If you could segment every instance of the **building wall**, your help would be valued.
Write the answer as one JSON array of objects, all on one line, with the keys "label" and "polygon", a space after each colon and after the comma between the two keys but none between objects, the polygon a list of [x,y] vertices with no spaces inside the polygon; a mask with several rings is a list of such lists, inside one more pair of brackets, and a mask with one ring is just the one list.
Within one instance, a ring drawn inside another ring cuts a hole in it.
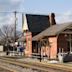
[{"label": "building wall", "polygon": [[27,56],[31,56],[32,52],[32,33],[31,32],[27,32],[26,35],[26,44],[25,55]]},{"label": "building wall", "polygon": [[[65,35],[59,35],[58,39],[56,36],[48,37],[48,38],[50,45],[51,46],[42,46],[41,51],[42,56],[43,55],[47,55],[48,57],[48,58],[52,59],[56,59],[57,57],[57,53],[59,52],[59,48],[63,49],[61,48],[63,48],[64,51],[67,51],[67,42],[65,37],[63,36]],[[26,35],[26,45],[25,54],[26,56],[30,56],[32,53],[32,36],[31,32],[28,32]]]},{"label": "building wall", "polygon": [[50,47],[50,58],[52,59],[56,59],[57,55],[57,37],[49,37]]},{"label": "building wall", "polygon": [[67,42],[66,38],[64,34],[62,34],[58,36],[58,43],[57,41],[58,45],[57,44],[58,47],[58,52],[67,52]]},{"label": "building wall", "polygon": [[51,46],[44,46],[40,49],[42,49],[41,52],[42,55],[47,55],[49,59],[56,59],[57,57],[57,37],[50,37],[48,38],[50,45]]},{"label": "building wall", "polygon": [[[64,35],[59,35],[57,39],[57,36],[48,37],[48,38],[50,45],[51,46],[42,46],[41,49],[41,54],[43,55],[47,55],[48,57],[48,58],[52,59],[56,59],[57,57],[57,53],[59,52],[59,48],[61,48],[61,50],[64,49],[62,50],[67,51],[67,43],[66,39]],[[32,35],[29,31],[26,35],[26,48],[25,53],[28,57],[29,56],[32,54]],[[34,48],[34,47],[33,46],[33,48]],[[39,49],[39,48],[38,47],[38,49]],[[38,50],[38,52],[39,52],[39,51]]]}]

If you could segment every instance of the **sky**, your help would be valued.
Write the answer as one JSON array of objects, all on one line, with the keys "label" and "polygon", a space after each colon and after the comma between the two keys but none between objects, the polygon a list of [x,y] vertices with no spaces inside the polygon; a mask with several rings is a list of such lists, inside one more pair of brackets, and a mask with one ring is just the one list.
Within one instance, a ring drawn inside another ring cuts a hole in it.
[{"label": "sky", "polygon": [[[48,15],[52,12],[54,12],[56,16],[56,21],[58,24],[66,22],[72,22],[72,0],[0,0],[0,26],[2,26],[4,24],[14,24],[14,13],[11,13],[15,11],[20,12],[24,12],[26,15],[26,13],[31,14],[39,14]],[[21,13],[17,13],[17,22],[18,20],[17,25],[18,29],[21,29],[22,28],[21,24],[22,26],[21,19]]]}]

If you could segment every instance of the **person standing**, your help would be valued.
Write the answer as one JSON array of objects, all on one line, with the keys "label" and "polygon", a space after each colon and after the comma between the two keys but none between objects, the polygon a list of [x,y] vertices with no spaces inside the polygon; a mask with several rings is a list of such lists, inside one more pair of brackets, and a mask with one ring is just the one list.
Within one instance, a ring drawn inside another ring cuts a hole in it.
[{"label": "person standing", "polygon": [[23,50],[24,52],[24,47],[22,46],[20,46],[20,52],[22,57]]}]

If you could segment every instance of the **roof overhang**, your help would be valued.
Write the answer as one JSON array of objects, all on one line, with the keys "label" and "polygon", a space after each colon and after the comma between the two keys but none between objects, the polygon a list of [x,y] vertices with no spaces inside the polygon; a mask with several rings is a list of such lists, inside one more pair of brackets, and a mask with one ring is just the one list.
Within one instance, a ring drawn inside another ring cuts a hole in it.
[{"label": "roof overhang", "polygon": [[[71,26],[72,28],[72,22],[68,23],[66,23],[59,25],[55,25],[48,28],[42,32],[32,38],[33,41],[37,41],[45,37],[46,36],[56,36],[62,33],[65,29],[70,28],[72,29]],[[72,35],[72,32],[70,32],[71,33]]]}]

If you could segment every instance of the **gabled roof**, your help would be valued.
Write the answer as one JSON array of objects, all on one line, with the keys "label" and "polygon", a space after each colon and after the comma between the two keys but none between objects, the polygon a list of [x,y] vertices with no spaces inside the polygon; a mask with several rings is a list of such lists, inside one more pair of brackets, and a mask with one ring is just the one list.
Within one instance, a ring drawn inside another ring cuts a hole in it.
[{"label": "gabled roof", "polygon": [[30,33],[31,31],[33,35],[35,32],[37,34],[49,27],[50,25],[48,18],[48,15],[40,15],[30,14],[26,14],[27,22]]},{"label": "gabled roof", "polygon": [[32,41],[38,40],[43,37],[46,36],[54,36],[60,33],[64,30],[69,26],[72,25],[72,22],[69,23],[57,24],[50,27],[38,34],[39,35],[34,36],[32,40],[34,40]]}]

